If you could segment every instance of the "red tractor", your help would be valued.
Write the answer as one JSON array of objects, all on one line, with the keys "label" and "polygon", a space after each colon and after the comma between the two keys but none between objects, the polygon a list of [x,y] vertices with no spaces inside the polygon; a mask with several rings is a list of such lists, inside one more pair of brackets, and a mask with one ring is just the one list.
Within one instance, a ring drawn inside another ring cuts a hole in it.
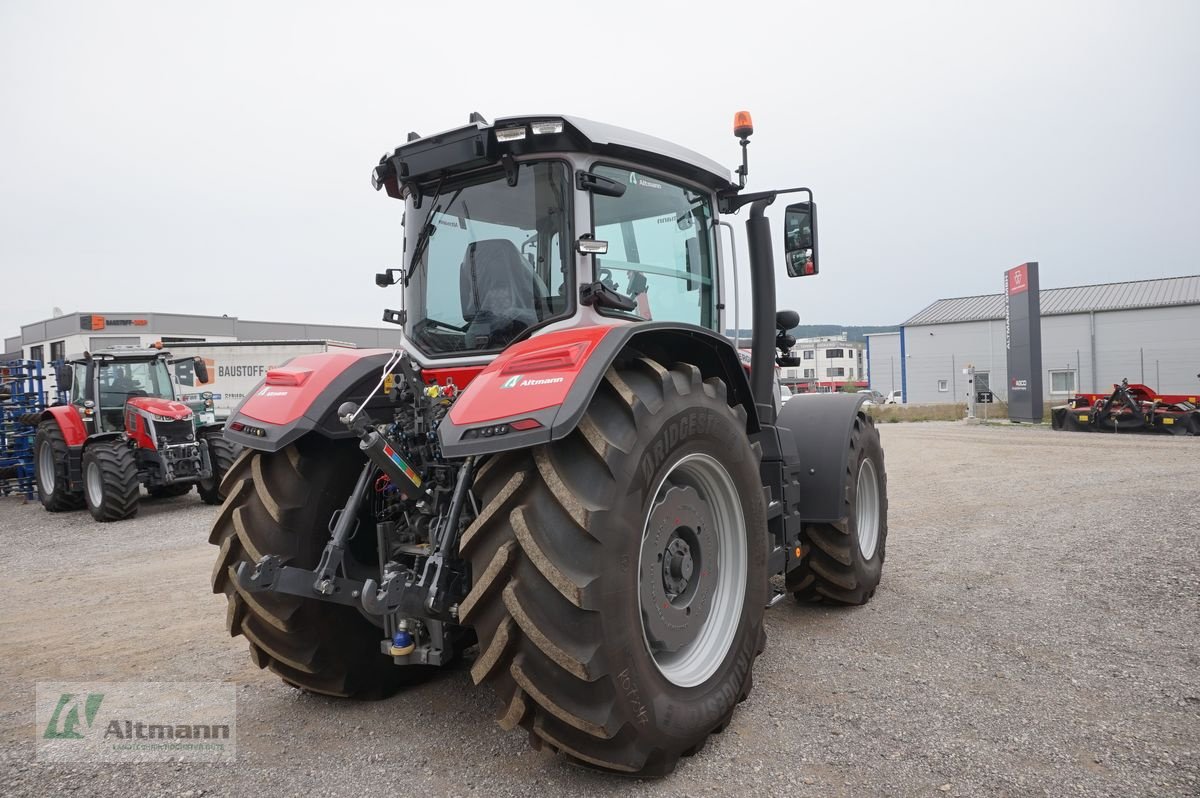
[{"label": "red tractor", "polygon": [[[70,404],[53,406],[42,412],[34,443],[34,461],[38,490],[43,507],[52,512],[77,509],[85,505],[97,521],[119,521],[136,515],[142,484],[153,498],[184,495],[195,486],[205,504],[221,503],[220,480],[233,463],[238,447],[222,437],[222,425],[214,422],[211,401],[203,399],[194,407],[177,400],[168,367],[173,361],[168,351],[116,346],[71,359],[57,371],[59,388],[69,387]],[[195,358],[195,369],[203,382],[207,377],[205,362]]]},{"label": "red tractor", "polygon": [[[475,114],[466,126],[409,141],[380,159],[372,183],[403,204],[404,264],[376,276],[378,286],[402,285],[403,309],[383,313],[404,329],[402,348],[303,355],[273,370],[231,415],[225,435],[248,449],[224,479],[227,497],[209,538],[219,548],[212,589],[228,597],[228,630],[247,639],[254,662],[299,688],[331,696],[380,697],[471,655],[473,680],[490,685],[500,700],[497,722],[584,765],[646,778],[665,774],[727,724],[751,688],[753,663],[766,644],[763,610],[788,596],[848,605],[866,604],[879,585],[887,535],[886,475],[879,435],[858,394],[824,394],[779,400],[774,365],[791,362],[793,311],[776,312],[772,236],[765,210],[782,193],[806,195],[786,210],[783,248],[789,277],[818,273],[816,210],[809,189],[745,192],[750,115],[739,113],[734,126],[744,151],[736,179],[720,164],[669,141],[564,115],[510,117],[490,124]],[[753,324],[751,367],[747,372],[727,336],[719,215],[747,208]]]}]

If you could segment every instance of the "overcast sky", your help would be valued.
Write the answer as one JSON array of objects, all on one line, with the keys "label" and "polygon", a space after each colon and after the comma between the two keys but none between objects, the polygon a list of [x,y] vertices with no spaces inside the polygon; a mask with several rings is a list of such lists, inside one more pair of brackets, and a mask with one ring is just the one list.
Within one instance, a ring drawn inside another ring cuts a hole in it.
[{"label": "overcast sky", "polygon": [[643,130],[735,166],[739,156],[730,120],[743,107],[754,113],[750,189],[810,184],[820,205],[821,276],[780,282],[780,302],[813,323],[888,324],[900,322],[939,297],[999,292],[1004,268],[1040,260],[1042,287],[1196,274],[1200,170],[1200,2],[876,3],[633,2],[335,3],[320,11],[301,3],[0,2],[0,336],[62,310],[190,312],[269,320],[371,324],[400,298],[373,287],[373,272],[399,263],[401,204],[369,188],[369,170],[411,130],[428,133],[459,125],[476,109],[487,117],[562,111]]}]

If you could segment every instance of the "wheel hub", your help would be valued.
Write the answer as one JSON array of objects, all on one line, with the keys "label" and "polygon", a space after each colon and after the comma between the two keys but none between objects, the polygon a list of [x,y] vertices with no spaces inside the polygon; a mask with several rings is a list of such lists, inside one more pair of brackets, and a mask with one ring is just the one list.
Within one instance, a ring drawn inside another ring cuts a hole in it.
[{"label": "wheel hub", "polygon": [[711,611],[714,588],[718,581],[716,526],[710,507],[693,487],[670,487],[651,511],[641,552],[640,597],[647,641],[653,650],[675,653],[696,639]]},{"label": "wheel hub", "polygon": [[692,530],[676,530],[675,535],[667,547],[663,563],[663,576],[664,588],[669,599],[673,600],[686,590],[693,575],[695,566],[690,546],[680,534]]}]

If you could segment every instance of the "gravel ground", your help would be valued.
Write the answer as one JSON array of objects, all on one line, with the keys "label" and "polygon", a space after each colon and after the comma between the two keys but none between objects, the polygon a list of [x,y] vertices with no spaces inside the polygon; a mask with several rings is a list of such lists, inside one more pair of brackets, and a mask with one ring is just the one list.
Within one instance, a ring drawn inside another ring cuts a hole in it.
[{"label": "gravel ground", "polygon": [[[756,666],[756,687],[727,730],[665,780],[644,783],[578,770],[495,726],[493,696],[473,687],[464,667],[382,703],[340,702],[299,693],[249,663],[245,642],[224,634],[224,599],[208,592],[214,550],[205,542],[215,511],[189,497],[143,503],[136,521],[98,525],[85,513],[54,515],[12,499],[0,500],[3,588],[0,598],[0,794],[277,795],[360,795],[381,789],[419,795],[785,795],[789,796],[934,795],[1200,795],[1200,560],[1195,551],[1200,525],[1200,440],[1054,433],[1047,430],[934,423],[885,425],[882,431],[890,477],[890,538],[883,582],[871,605],[853,610],[782,604],[768,612],[769,645]],[[238,684],[238,764],[46,765],[33,761],[35,680],[195,681],[216,679]]]}]

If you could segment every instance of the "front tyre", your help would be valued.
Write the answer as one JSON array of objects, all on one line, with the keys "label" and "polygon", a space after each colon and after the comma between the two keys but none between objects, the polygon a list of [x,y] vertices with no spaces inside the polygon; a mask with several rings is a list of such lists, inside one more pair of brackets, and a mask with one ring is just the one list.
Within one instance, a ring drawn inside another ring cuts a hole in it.
[{"label": "front tyre", "polygon": [[860,409],[853,421],[846,467],[842,485],[844,520],[836,523],[808,523],[804,525],[803,541],[810,549],[803,564],[788,574],[787,587],[799,601],[823,600],[846,605],[863,605],[872,598],[880,581],[886,551],[888,502],[884,458],[878,430],[869,415]]},{"label": "front tyre", "polygon": [[481,651],[471,671],[475,682],[489,682],[505,704],[497,719],[503,728],[527,728],[535,740],[583,764],[640,777],[661,777],[728,723],[735,705],[750,692],[752,663],[765,642],[762,621],[766,595],[766,513],[757,452],[747,438],[744,410],[727,404],[723,382],[703,379],[694,365],[677,364],[669,369],[645,358],[609,370],[579,427],[567,438],[535,449],[496,456],[482,467],[475,489],[483,502],[481,513],[464,534],[460,547],[476,575],[472,590],[459,609],[462,619],[476,627]]},{"label": "front tyre", "polygon": [[212,473],[209,478],[200,480],[197,484],[197,490],[203,502],[210,505],[219,505],[224,501],[225,495],[221,490],[224,477],[229,473],[242,447],[225,439],[220,431],[206,434],[202,438],[208,448],[210,462]]},{"label": "front tyre", "polygon": [[126,442],[121,440],[96,442],[86,447],[82,459],[85,501],[88,509],[96,521],[106,522],[123,520],[137,515],[140,493],[140,486],[135,455]]}]

